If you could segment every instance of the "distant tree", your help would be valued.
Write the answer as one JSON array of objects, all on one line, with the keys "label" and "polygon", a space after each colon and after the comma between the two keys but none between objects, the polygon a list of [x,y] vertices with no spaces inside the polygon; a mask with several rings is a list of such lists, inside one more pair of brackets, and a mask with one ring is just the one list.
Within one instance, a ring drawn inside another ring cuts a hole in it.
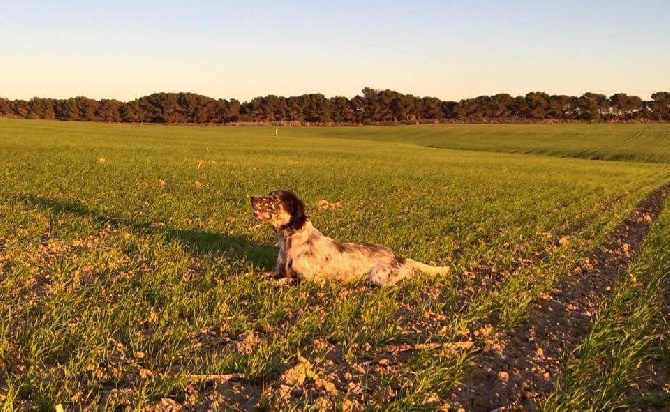
[{"label": "distant tree", "polygon": [[355,114],[350,101],[345,97],[340,96],[336,96],[329,99],[330,100],[331,116],[332,120],[337,123],[351,123],[355,121]]},{"label": "distant tree", "polygon": [[[382,91],[367,87],[362,90],[363,95],[364,109],[365,114],[363,118],[364,122],[378,122],[391,120],[391,112],[390,107],[387,108],[383,107],[384,103],[381,95]],[[392,96],[388,96],[390,102],[392,100]]]},{"label": "distant tree", "polygon": [[306,95],[303,95],[303,116],[306,122],[321,123],[326,123],[331,121],[330,106],[329,100],[322,94],[310,94]]},{"label": "distant tree", "polygon": [[579,116],[578,110],[579,104],[579,98],[575,96],[558,95],[552,97],[552,105],[560,105],[562,109],[562,118],[567,119],[577,119]]},{"label": "distant tree", "polygon": [[287,118],[288,105],[285,97],[281,96],[269,95],[267,103],[271,110],[271,119],[274,121],[281,121]]},{"label": "distant tree", "polygon": [[512,105],[512,112],[513,116],[519,119],[525,119],[529,118],[530,109],[527,100],[525,96],[516,96]]},{"label": "distant tree", "polygon": [[141,123],[145,121],[145,116],[143,112],[139,106],[138,100],[133,101],[122,104],[119,110],[120,117],[122,122],[131,123]]},{"label": "distant tree", "polygon": [[461,121],[476,122],[490,121],[495,109],[491,96],[479,96],[474,98],[461,100],[458,105],[455,111],[457,116]]},{"label": "distant tree", "polygon": [[503,121],[508,120],[513,114],[514,100],[511,95],[507,94],[496,94],[491,98],[490,105],[490,117]]},{"label": "distant tree", "polygon": [[55,112],[57,120],[80,120],[80,111],[77,100],[73,98],[62,100],[58,100],[55,106]]},{"label": "distant tree", "polygon": [[121,104],[119,101],[111,99],[102,99],[99,103],[95,116],[98,121],[105,122],[121,122],[121,114],[120,112]]},{"label": "distant tree", "polygon": [[28,102],[19,100],[14,100],[9,103],[10,105],[11,113],[15,116],[23,118],[27,116],[30,111],[30,108]]},{"label": "distant tree", "polygon": [[0,98],[0,116],[7,116],[13,114],[11,108],[10,104],[8,99],[4,98]]},{"label": "distant tree", "polygon": [[580,96],[552,95],[542,92],[533,92],[514,97],[504,93],[465,99],[458,102],[444,101],[434,97],[419,97],[386,89],[375,89],[367,87],[351,99],[340,96],[328,98],[321,94],[309,94],[287,97],[272,95],[257,97],[243,103],[236,100],[215,99],[194,93],[155,93],[126,103],[111,99],[94,100],[81,96],[67,99],[33,98],[28,101],[0,99],[0,115],[47,119],[115,122],[214,123],[221,124],[240,121],[263,122],[360,123],[456,120],[470,122],[479,122],[557,119],[599,121],[626,121],[632,119],[670,120],[670,92],[655,92],[650,101],[643,101],[639,97],[618,93],[609,97],[589,92]]},{"label": "distant tree", "polygon": [[213,111],[214,111],[212,122],[221,124],[233,122],[237,122],[239,120],[240,110],[240,102],[234,99],[228,101],[224,99],[220,99],[215,102]]},{"label": "distant tree", "polygon": [[267,99],[264,97],[256,97],[248,102],[242,105],[241,112],[244,120],[251,121],[256,121],[261,122],[271,120],[272,116],[272,112],[271,108],[267,104]]},{"label": "distant tree", "polygon": [[88,98],[81,96],[74,98],[74,104],[79,110],[78,116],[79,120],[90,121],[95,121],[96,119],[95,115],[99,105],[99,102],[96,100]]},{"label": "distant tree", "polygon": [[418,116],[422,119],[438,121],[444,119],[444,114],[442,110],[442,101],[436,98],[432,97],[424,97],[420,99],[420,110],[418,110]]},{"label": "distant tree", "polygon": [[569,119],[572,115],[573,110],[574,110],[571,106],[571,101],[570,96],[562,95],[550,95],[547,102],[546,113],[546,118],[555,119]]},{"label": "distant tree", "polygon": [[226,118],[226,122],[236,122],[240,119],[240,114],[241,102],[236,99],[231,99],[227,105]]},{"label": "distant tree", "polygon": [[628,96],[626,104],[624,107],[624,111],[626,114],[627,119],[639,118],[643,116],[644,112],[643,107],[643,100],[638,96]]},{"label": "distant tree", "polygon": [[651,95],[652,100],[649,105],[652,115],[655,120],[670,120],[670,92],[660,92],[660,91]]},{"label": "distant tree", "polygon": [[465,122],[467,119],[467,108],[466,106],[469,100],[470,99],[463,99],[456,103],[456,104],[453,109],[454,117],[454,118],[460,122]]},{"label": "distant tree", "polygon": [[447,119],[454,119],[456,116],[455,112],[456,108],[458,105],[458,103],[454,101],[443,101],[441,105],[442,110],[443,114],[443,117]]},{"label": "distant tree", "polygon": [[177,122],[181,121],[189,123],[205,123],[210,116],[208,112],[207,101],[203,100],[201,101],[198,95],[191,93],[179,93],[175,95],[175,100],[176,106],[174,112],[173,117]]},{"label": "distant tree", "polygon": [[526,94],[527,112],[527,117],[532,119],[539,120],[547,118],[549,97],[548,93],[540,92],[533,92]]},{"label": "distant tree", "polygon": [[351,102],[350,102],[354,117],[354,121],[359,124],[362,124],[366,122],[369,122],[368,118],[368,114],[366,111],[366,106],[367,104],[365,98],[359,95],[352,97]]},{"label": "distant tree", "polygon": [[581,118],[587,120],[600,120],[602,116],[607,114],[609,109],[608,100],[606,95],[587,92],[578,99],[578,111]]},{"label": "distant tree", "polygon": [[300,122],[304,121],[303,111],[303,107],[305,99],[305,96],[293,96],[286,99],[286,120],[294,122]]},{"label": "distant tree", "polygon": [[420,116],[421,109],[416,107],[421,105],[421,101],[419,99],[415,104],[415,98],[411,95],[396,93],[388,97],[390,97],[389,109],[392,120],[397,121],[406,121],[416,117],[418,111]]},{"label": "distant tree", "polygon": [[206,96],[192,93],[180,93],[176,96],[181,116],[186,122],[199,124],[215,122],[216,116],[216,100]]},{"label": "distant tree", "polygon": [[29,112],[28,116],[32,115],[33,117],[42,119],[46,119],[51,120],[56,118],[55,109],[54,110],[55,103],[54,99],[47,98],[43,98],[33,97],[28,103],[29,108]]},{"label": "distant tree", "polygon": [[462,122],[468,121],[468,116],[471,111],[470,107],[472,104],[473,99],[461,99],[457,104],[454,109],[454,114],[456,119]]},{"label": "distant tree", "polygon": [[397,92],[387,89],[377,92],[377,105],[376,103],[377,114],[381,122],[388,122],[396,120],[392,112],[392,103],[396,96],[401,95]]},{"label": "distant tree", "polygon": [[608,100],[611,115],[618,120],[627,120],[633,118],[635,113],[641,111],[642,101],[638,96],[629,96],[624,93],[613,94]]},{"label": "distant tree", "polygon": [[144,121],[154,123],[183,123],[187,121],[182,114],[182,109],[179,103],[177,94],[173,93],[154,93],[137,99],[137,104]]}]

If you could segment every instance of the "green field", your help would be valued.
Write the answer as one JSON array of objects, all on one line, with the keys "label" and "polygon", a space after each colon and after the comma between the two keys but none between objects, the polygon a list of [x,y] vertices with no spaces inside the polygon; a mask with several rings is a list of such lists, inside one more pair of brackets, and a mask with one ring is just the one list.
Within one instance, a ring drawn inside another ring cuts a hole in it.
[{"label": "green field", "polygon": [[[451,125],[376,127],[354,128],[330,128],[320,131],[319,135],[326,137],[407,143],[428,147],[495,152],[534,154],[591,159],[670,163],[670,128],[664,124],[567,124],[557,125],[547,124],[471,125],[455,124]],[[298,132],[293,132],[302,137],[309,137],[314,133],[307,128]]]},{"label": "green field", "polygon": [[[472,360],[491,345],[492,337],[511,330],[526,318],[536,302],[588,256],[598,250],[641,200],[670,180],[670,125],[453,125],[343,128],[279,128],[249,127],[146,126],[0,119],[0,400],[6,408],[50,410],[54,407],[102,409],[179,405],[188,407],[349,410],[384,407],[393,410],[459,408],[453,393],[472,371]],[[631,287],[624,273],[619,291],[596,317],[596,327],[580,350],[592,355],[568,360],[546,408],[558,408],[573,398],[572,410],[591,406],[578,395],[593,390],[592,371],[604,352],[634,361],[619,369],[628,378],[614,383],[604,407],[668,402],[668,389],[633,394],[639,366],[649,361],[668,365],[667,324],[653,312],[656,294],[668,283],[667,234],[670,227],[666,207],[631,270],[645,287]],[[277,245],[270,227],[253,220],[248,196],[282,188],[294,191],[305,201],[312,223],[324,233],[339,240],[382,243],[403,256],[452,267],[451,277],[417,277],[392,288],[380,289],[367,285],[315,284],[283,285],[265,274],[273,268]],[[632,337],[641,349],[633,354],[607,352],[619,334]],[[647,329],[634,322],[616,322],[629,307],[638,308]],[[323,209],[323,199],[338,206]]]}]

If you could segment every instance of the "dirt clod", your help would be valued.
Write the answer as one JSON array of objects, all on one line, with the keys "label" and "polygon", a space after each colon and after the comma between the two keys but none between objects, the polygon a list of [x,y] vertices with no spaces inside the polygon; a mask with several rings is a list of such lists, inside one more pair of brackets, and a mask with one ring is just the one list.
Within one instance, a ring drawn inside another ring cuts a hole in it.
[{"label": "dirt clod", "polygon": [[501,382],[506,383],[509,381],[509,373],[504,371],[500,371],[499,373],[498,371],[498,378]]}]

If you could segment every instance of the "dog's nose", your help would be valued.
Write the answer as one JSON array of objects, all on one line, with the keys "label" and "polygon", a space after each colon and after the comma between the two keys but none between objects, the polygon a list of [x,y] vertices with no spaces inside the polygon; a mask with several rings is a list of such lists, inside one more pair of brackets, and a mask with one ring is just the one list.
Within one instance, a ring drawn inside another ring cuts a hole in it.
[{"label": "dog's nose", "polygon": [[251,196],[250,199],[251,203],[253,204],[255,200],[255,196]]}]

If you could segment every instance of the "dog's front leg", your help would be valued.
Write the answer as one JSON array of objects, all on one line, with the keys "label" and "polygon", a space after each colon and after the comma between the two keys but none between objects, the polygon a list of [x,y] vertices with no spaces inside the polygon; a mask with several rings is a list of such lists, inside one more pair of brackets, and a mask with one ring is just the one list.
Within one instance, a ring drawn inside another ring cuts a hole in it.
[{"label": "dog's front leg", "polygon": [[298,273],[294,270],[293,265],[293,258],[291,246],[292,246],[290,236],[289,238],[281,237],[279,242],[280,248],[277,265],[277,272],[280,276],[288,278],[299,278]]},{"label": "dog's front leg", "polygon": [[296,279],[299,277],[297,272],[294,270],[293,266],[293,262],[292,258],[288,257],[285,268],[285,276],[289,278],[293,278]]},{"label": "dog's front leg", "polygon": [[286,277],[287,273],[286,245],[285,238],[281,235],[279,235],[279,251],[277,259],[276,268],[276,272],[279,277]]}]

